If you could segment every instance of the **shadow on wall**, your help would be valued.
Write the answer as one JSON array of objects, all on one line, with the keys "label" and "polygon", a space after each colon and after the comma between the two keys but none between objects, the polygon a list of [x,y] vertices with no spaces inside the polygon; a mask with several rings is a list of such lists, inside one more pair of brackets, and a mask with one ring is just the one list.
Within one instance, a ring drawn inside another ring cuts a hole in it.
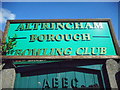
[{"label": "shadow on wall", "polygon": [[120,88],[120,70],[118,73],[117,71],[116,78],[117,83],[119,90]]}]

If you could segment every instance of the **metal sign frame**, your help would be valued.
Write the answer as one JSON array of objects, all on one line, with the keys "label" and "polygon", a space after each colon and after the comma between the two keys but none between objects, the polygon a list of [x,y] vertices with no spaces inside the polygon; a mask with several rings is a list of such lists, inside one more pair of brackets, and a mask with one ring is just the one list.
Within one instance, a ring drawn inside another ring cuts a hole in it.
[{"label": "metal sign frame", "polygon": [[30,59],[28,60],[33,59],[31,60],[36,59],[101,59],[105,58],[104,59],[114,58],[118,59],[116,58],[120,58],[120,52],[118,44],[114,31],[112,24],[110,19],[40,19],[34,20],[35,19],[31,20],[9,20],[7,21],[3,37],[3,42],[5,42],[7,37],[9,27],[11,23],[41,23],[56,22],[94,22],[92,21],[97,22],[108,22],[108,23],[110,30],[111,35],[113,42],[115,50],[117,55],[105,56],[76,56],[78,55],[74,56],[2,56],[3,59],[10,59],[12,60],[19,59],[21,60]]}]

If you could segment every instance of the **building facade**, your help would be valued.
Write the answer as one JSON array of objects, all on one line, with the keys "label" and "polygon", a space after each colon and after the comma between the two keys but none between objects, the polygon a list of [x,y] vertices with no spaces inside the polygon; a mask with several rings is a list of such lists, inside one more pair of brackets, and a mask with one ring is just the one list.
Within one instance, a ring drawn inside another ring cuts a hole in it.
[{"label": "building facade", "polygon": [[6,29],[4,33],[4,41],[7,41],[7,44],[11,46],[8,52],[4,52],[3,59],[5,64],[2,71],[3,73],[3,88],[60,88],[119,88],[119,79],[118,81],[119,73],[119,62],[120,58],[119,53],[119,48],[110,19],[65,19],[65,20],[62,19],[58,20],[11,20],[7,22]]}]

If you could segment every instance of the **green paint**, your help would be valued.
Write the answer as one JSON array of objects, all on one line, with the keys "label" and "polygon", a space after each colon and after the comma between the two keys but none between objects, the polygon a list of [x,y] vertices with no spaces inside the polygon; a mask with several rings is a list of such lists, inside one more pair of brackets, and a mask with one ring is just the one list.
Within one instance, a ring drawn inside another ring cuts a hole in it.
[{"label": "green paint", "polygon": [[78,82],[77,78],[75,78],[71,80],[71,87],[73,88],[77,88],[78,86],[78,84],[79,80]]},{"label": "green paint", "polygon": [[52,78],[52,83],[53,87],[52,85],[53,88],[58,88],[59,87],[58,82],[58,78]]},{"label": "green paint", "polygon": [[65,60],[61,60],[55,61],[57,60],[47,61],[38,61],[40,60],[36,61],[37,60],[33,61],[32,60],[30,61],[24,61],[20,62],[22,61],[18,62],[14,62],[14,64],[18,65],[17,64],[21,65],[24,64],[29,64],[27,65],[32,64],[30,65],[36,64],[47,63],[51,63],[63,61]]},{"label": "green paint", "polygon": [[50,88],[50,85],[48,80],[44,79],[43,86],[43,88]]},{"label": "green paint", "polygon": [[[41,74],[38,73],[40,72],[44,72],[42,71],[47,72],[51,70],[47,69],[45,70],[47,71],[45,71],[41,69],[42,70],[38,70],[36,73],[36,75],[32,74],[31,76],[27,75],[28,76],[21,76],[21,74],[19,73],[16,74],[15,88],[84,88],[82,87],[86,88],[90,87],[91,89],[91,87],[96,88],[101,86],[99,84],[100,82],[98,78],[98,74],[96,73],[97,74],[88,73],[77,71],[77,68],[74,72],[74,70],[71,71],[61,72],[60,73],[58,68],[56,71],[59,71],[55,73]],[[30,70],[29,72],[24,72],[23,74],[35,73],[34,72],[34,71],[31,72]],[[100,66],[98,65],[97,64],[96,69],[100,67],[101,65]],[[88,65],[89,66],[87,67],[91,67],[92,70],[92,67]],[[101,71],[100,68],[99,70]],[[104,81],[103,78],[102,80]]]},{"label": "green paint", "polygon": [[39,56],[43,55],[52,56],[64,56],[68,55],[72,56],[75,55],[116,55],[116,53],[111,35],[109,25],[108,27],[108,22],[100,22],[102,23],[96,22],[72,22],[68,23],[21,23],[11,23],[8,32],[8,36],[12,37],[16,34],[18,39],[16,39],[17,43],[15,48],[14,46],[14,52],[11,54],[7,54],[8,56],[11,55],[16,55],[20,56],[27,55]]}]

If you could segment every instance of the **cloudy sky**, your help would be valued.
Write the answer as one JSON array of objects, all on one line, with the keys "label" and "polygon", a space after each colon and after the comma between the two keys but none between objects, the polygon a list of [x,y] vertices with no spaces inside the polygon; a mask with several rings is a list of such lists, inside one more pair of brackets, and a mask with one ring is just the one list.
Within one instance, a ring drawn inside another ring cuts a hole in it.
[{"label": "cloudy sky", "polygon": [[[64,1],[68,1],[68,0],[62,0],[60,2],[52,3],[56,0],[50,0],[51,2],[48,3],[48,2],[44,3],[42,2],[43,0],[34,0],[34,3],[33,0],[6,0],[2,0],[2,5],[0,9],[0,23],[3,25],[0,25],[0,28],[3,32],[4,30],[5,24],[7,20],[22,19],[74,19],[91,18],[111,18],[115,31],[117,38],[117,40],[119,35],[118,30],[118,1],[120,0],[78,0],[80,1],[82,2],[77,2],[79,1],[77,0],[71,0],[68,2],[60,3]],[[89,2],[91,1],[100,1],[98,2]],[[82,1],[86,2],[84,4]],[[13,2],[13,1],[17,1],[18,2]],[[69,3],[72,2],[74,1],[74,3]],[[44,0],[44,1],[48,1],[48,0]],[[39,1],[41,2],[36,2]],[[26,1],[25,3],[24,1]],[[31,1],[33,2],[30,2]]]},{"label": "cloudy sky", "polygon": [[9,10],[10,9],[1,8],[0,17],[0,23],[4,23],[8,20],[6,19],[14,20],[16,16],[16,15]]}]

